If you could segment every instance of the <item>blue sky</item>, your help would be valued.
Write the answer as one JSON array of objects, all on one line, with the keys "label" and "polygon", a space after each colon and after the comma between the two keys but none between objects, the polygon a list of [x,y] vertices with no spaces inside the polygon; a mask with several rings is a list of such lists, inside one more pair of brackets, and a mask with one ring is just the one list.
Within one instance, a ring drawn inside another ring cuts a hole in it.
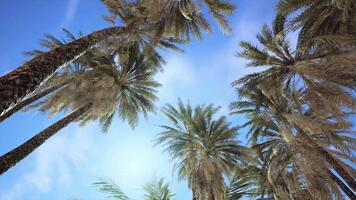
[{"label": "blue sky", "polygon": [[[166,62],[165,71],[156,77],[163,85],[159,90],[158,113],[149,115],[147,120],[142,119],[136,129],[131,130],[128,125],[116,118],[107,134],[102,134],[96,123],[92,123],[82,128],[74,124],[62,130],[19,164],[0,177],[0,200],[37,199],[105,199],[105,197],[94,189],[92,185],[99,177],[108,177],[118,183],[128,196],[135,200],[142,199],[143,193],[140,187],[156,177],[164,177],[172,183],[172,189],[176,194],[178,200],[192,198],[185,181],[179,182],[172,170],[172,165],[167,154],[159,147],[153,147],[153,141],[156,134],[160,132],[159,124],[167,124],[166,120],[159,111],[161,107],[167,103],[175,104],[179,96],[184,101],[189,100],[193,105],[213,103],[222,107],[219,114],[228,115],[228,106],[236,97],[234,92],[230,85],[232,81],[250,72],[245,66],[245,61],[234,56],[238,49],[238,41],[243,40],[252,40],[263,24],[272,22],[276,0],[232,0],[237,4],[238,8],[234,15],[229,18],[234,31],[232,35],[227,36],[218,31],[215,25],[213,34],[205,36],[203,41],[194,41],[188,45],[184,46],[185,53],[163,52]],[[2,1],[0,8],[0,73],[3,74],[14,69],[26,60],[22,52],[38,48],[40,39],[46,34],[51,34],[57,37],[64,37],[60,29],[64,27],[75,33],[81,31],[86,34],[108,26],[100,17],[107,12],[100,0],[35,0],[31,1],[15,0]],[[60,118],[60,115],[48,120],[47,114],[34,111],[18,113],[10,119],[0,124],[0,154],[3,154],[22,143],[41,130]],[[243,117],[228,117],[233,125],[243,124]],[[243,142],[245,139],[243,130],[238,138]]]}]

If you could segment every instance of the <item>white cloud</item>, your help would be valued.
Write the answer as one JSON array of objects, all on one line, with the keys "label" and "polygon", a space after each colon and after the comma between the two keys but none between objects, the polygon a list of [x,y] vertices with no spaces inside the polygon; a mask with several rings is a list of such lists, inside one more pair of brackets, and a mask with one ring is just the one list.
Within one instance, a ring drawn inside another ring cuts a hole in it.
[{"label": "white cloud", "polygon": [[256,35],[259,33],[262,28],[263,24],[262,22],[255,20],[249,15],[241,15],[237,21],[234,25],[234,29],[233,36],[225,53],[230,56],[224,56],[224,53],[219,53],[216,60],[227,66],[228,74],[227,79],[231,82],[251,73],[263,70],[263,68],[259,68],[247,67],[248,60],[241,58],[236,56],[237,52],[241,52],[241,47],[239,46],[239,42],[244,41],[249,41],[255,44],[257,43]]},{"label": "white cloud", "polygon": [[76,13],[80,0],[69,0],[68,3],[68,5],[66,11],[65,16],[61,24],[62,27],[70,25],[70,24],[73,20],[76,14]]},{"label": "white cloud", "polygon": [[243,19],[239,20],[234,31],[234,40],[249,40],[247,41],[255,40],[255,37],[257,33],[261,30],[263,24],[260,23],[256,21],[247,19]]},{"label": "white cloud", "polygon": [[87,157],[87,153],[93,143],[93,139],[90,133],[90,125],[89,127],[77,129],[71,128],[50,139],[35,151],[31,161],[34,163],[33,168],[25,172],[22,177],[18,179],[8,191],[0,195],[0,199],[5,200],[13,200],[22,199],[27,195],[43,193],[49,193],[55,186],[66,187],[70,187],[72,183],[72,176],[70,168],[71,166],[78,167],[86,161]]},{"label": "white cloud", "polygon": [[165,101],[172,98],[176,99],[177,90],[183,89],[192,86],[196,78],[194,73],[192,64],[187,60],[186,56],[177,54],[172,54],[166,59],[167,63],[164,67],[164,72],[157,75],[156,80],[163,85],[159,89],[159,99]]}]

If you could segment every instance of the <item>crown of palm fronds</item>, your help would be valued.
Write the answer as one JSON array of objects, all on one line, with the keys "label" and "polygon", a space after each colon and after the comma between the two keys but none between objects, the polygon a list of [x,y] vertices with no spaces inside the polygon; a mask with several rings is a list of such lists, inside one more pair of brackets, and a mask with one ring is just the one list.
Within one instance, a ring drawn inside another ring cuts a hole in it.
[{"label": "crown of palm fronds", "polygon": [[[232,114],[245,114],[250,120],[242,126],[249,126],[250,128],[248,132],[251,144],[255,144],[257,141],[257,135],[263,136],[264,133],[273,134],[278,133],[277,128],[279,122],[288,123],[292,127],[299,127],[318,141],[326,146],[332,145],[338,150],[350,156],[355,142],[350,135],[354,134],[351,130],[352,124],[346,120],[341,120],[337,117],[331,115],[326,117],[315,114],[311,108],[300,102],[298,102],[298,96],[301,96],[300,91],[291,90],[279,92],[262,85],[256,87],[251,90],[247,90],[241,89],[237,91],[241,99],[231,104]],[[345,119],[350,115],[345,113]],[[268,124],[269,129],[265,129]],[[348,159],[354,160],[350,157]]]},{"label": "crown of palm fronds", "polygon": [[147,61],[143,56],[135,59],[131,59],[126,65],[121,65],[115,61],[115,57],[103,57],[97,57],[95,62],[97,63],[95,70],[90,70],[73,77],[71,82],[43,101],[34,105],[34,107],[40,107],[40,111],[48,111],[53,115],[62,111],[75,109],[90,102],[94,104],[89,111],[79,119],[83,123],[93,120],[100,119],[104,131],[106,131],[112,120],[116,111],[120,118],[128,121],[133,128],[136,124],[140,113],[146,116],[148,112],[153,112],[155,109],[154,102],[157,98],[155,94],[157,87],[161,85],[154,81],[153,77],[156,72],[151,62]]},{"label": "crown of palm fronds", "polygon": [[356,33],[356,2],[352,0],[283,0],[279,2],[278,9],[279,13],[286,16],[293,15],[288,25],[292,30],[300,29],[299,40],[299,44],[302,44],[311,38],[326,35],[343,35],[348,34],[352,35]]},{"label": "crown of palm fronds", "polygon": [[176,162],[175,166],[178,170],[178,174],[181,179],[187,179],[190,187],[197,199],[208,198],[204,195],[212,195],[218,199],[222,198],[224,191],[224,184],[223,175],[229,174],[231,169],[235,166],[237,157],[243,154],[243,149],[236,140],[237,130],[236,126],[231,128],[225,117],[220,117],[214,120],[214,117],[219,108],[212,105],[191,107],[190,104],[185,105],[179,100],[177,108],[169,104],[162,110],[171,123],[171,126],[165,125],[160,126],[165,130],[157,138],[157,143],[164,145],[171,156]]},{"label": "crown of palm fronds", "polygon": [[[121,22],[132,27],[139,27],[149,31],[154,34],[155,43],[163,36],[165,38],[173,38],[184,41],[189,41],[190,35],[192,33],[200,40],[202,31],[210,32],[211,30],[209,23],[205,18],[202,12],[203,8],[203,4],[190,0],[139,0],[135,1],[119,0],[104,0],[104,1],[112,15],[105,18],[112,22],[113,22],[118,18]],[[225,17],[233,12],[235,6],[224,0],[212,1],[206,0],[204,1],[213,17],[224,31],[231,32],[231,30]]]},{"label": "crown of palm fronds", "polygon": [[265,25],[262,29],[261,33],[256,36],[259,42],[259,46],[243,40],[240,44],[242,51],[238,52],[237,56],[247,59],[249,61],[248,66],[253,67],[268,67],[268,69],[258,73],[250,74],[238,80],[233,83],[234,86],[240,86],[244,88],[250,88],[259,83],[264,82],[264,84],[268,84],[272,79],[276,86],[288,83],[295,77],[296,73],[291,66],[293,66],[296,62],[295,52],[291,48],[289,42],[286,38],[286,34],[284,28],[285,18],[281,16],[277,16],[274,22],[272,29]]},{"label": "crown of palm fronds", "polygon": [[[352,0],[284,0],[279,3],[278,8],[280,15],[291,16],[287,27],[293,30],[300,30],[298,38],[297,49],[305,55],[308,60],[317,58],[322,60],[317,60],[317,63],[312,62],[304,66],[302,62],[300,71],[307,70],[314,76],[318,73],[330,81],[339,85],[354,89],[356,86],[356,75],[353,70],[355,63],[356,52],[354,48],[356,44],[356,2]],[[326,83],[331,88],[336,86]],[[330,93],[328,96],[332,96]]]},{"label": "crown of palm fronds", "polygon": [[[144,199],[147,200],[171,200],[174,195],[170,190],[169,185],[169,184],[165,182],[163,178],[154,181],[144,186],[143,188],[145,195]],[[130,198],[125,195],[125,194],[118,185],[111,180],[109,179],[102,179],[97,182],[94,183],[94,185],[99,191],[108,195],[110,195],[106,197],[110,198],[114,198],[118,200],[129,200]]]},{"label": "crown of palm fronds", "polygon": [[[355,90],[356,84],[356,76],[354,69],[356,53],[355,49],[356,41],[356,2],[352,0],[284,0],[279,3],[278,8],[280,15],[291,16],[287,26],[293,30],[300,29],[297,48],[299,52],[303,52],[307,60],[319,58],[313,62],[306,62],[300,63],[299,72],[307,72],[313,76],[318,74],[326,79],[327,86],[320,90],[324,90],[328,87],[336,88],[341,85]],[[343,99],[345,95],[341,95],[341,97],[333,100],[336,101]],[[333,94],[323,94],[331,97],[337,95]],[[337,93],[342,93],[339,88]]]},{"label": "crown of palm fronds", "polygon": [[170,200],[175,195],[170,191],[169,184],[165,182],[163,178],[156,180],[148,184],[144,187],[145,195],[144,199],[147,200]]},{"label": "crown of palm fronds", "polygon": [[301,95],[293,99],[308,104],[317,114],[327,116],[332,115],[341,117],[342,119],[344,115],[343,108],[347,107],[354,110],[356,108],[355,99],[349,89],[355,89],[356,85],[356,74],[354,73],[353,66],[356,61],[355,51],[346,51],[331,55],[330,54],[321,56],[315,50],[313,54],[301,48],[297,48],[296,51],[292,51],[288,41],[286,33],[284,30],[285,18],[282,16],[277,16],[271,30],[268,26],[263,26],[262,33],[257,35],[259,45],[254,45],[248,42],[241,42],[242,51],[237,54],[250,61],[249,66],[261,66],[269,68],[260,72],[247,75],[233,83],[234,87],[246,90],[253,89],[255,85],[262,84],[275,90],[283,91],[295,87],[301,90]]}]

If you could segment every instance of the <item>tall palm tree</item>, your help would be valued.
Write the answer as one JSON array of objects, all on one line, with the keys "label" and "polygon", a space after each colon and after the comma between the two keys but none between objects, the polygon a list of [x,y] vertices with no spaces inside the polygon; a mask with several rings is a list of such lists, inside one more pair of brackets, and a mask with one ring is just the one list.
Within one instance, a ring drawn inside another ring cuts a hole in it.
[{"label": "tall palm tree", "polygon": [[97,62],[101,63],[96,70],[87,71],[79,76],[74,76],[72,81],[60,89],[43,101],[36,104],[43,111],[49,112],[53,115],[63,111],[73,110],[72,113],[55,123],[18,147],[0,157],[0,175],[23,159],[61,129],[73,122],[79,121],[82,125],[90,121],[99,119],[104,132],[109,127],[116,111],[120,118],[127,121],[133,128],[137,123],[139,113],[146,116],[148,112],[153,112],[155,109],[154,102],[157,98],[155,94],[157,88],[160,84],[154,81],[155,68],[141,56],[135,60],[131,59],[126,65],[119,65],[114,59],[104,57],[98,58]]},{"label": "tall palm tree", "polygon": [[214,118],[219,108],[212,105],[191,107],[189,104],[185,105],[179,100],[177,108],[169,104],[162,110],[171,123],[171,125],[162,125],[164,132],[160,133],[157,140],[157,144],[163,144],[172,157],[176,162],[176,167],[178,171],[178,175],[180,179],[187,179],[189,186],[192,190],[193,194],[193,199],[202,200],[222,199],[225,191],[224,176],[229,174],[236,164],[237,157],[243,154],[243,148],[238,143],[236,139],[237,133],[237,127],[231,127],[225,117]]},{"label": "tall palm tree", "polygon": [[[143,189],[145,194],[144,199],[147,200],[171,200],[174,195],[170,190],[169,185],[169,184],[165,182],[163,178],[154,181],[145,185]],[[112,181],[110,180],[100,180],[99,182],[95,182],[94,184],[98,189],[100,191],[109,195],[108,198],[113,198],[119,200],[129,200],[130,198],[126,196],[119,186]]]},{"label": "tall palm tree", "polygon": [[[96,46],[104,42],[108,44],[116,43],[118,37],[124,37],[133,33],[144,33],[152,36],[165,37],[175,36],[176,39],[183,35],[188,36],[190,31],[196,34],[203,28],[207,30],[209,26],[201,13],[202,9],[193,1],[187,0],[183,1],[167,0],[162,1],[150,0],[142,0],[132,1],[120,0],[116,1],[110,0],[103,0],[103,3],[108,6],[111,13],[116,17],[120,18],[121,22],[119,26],[117,25],[94,32],[81,38],[37,56],[16,69],[0,78],[0,115],[4,114],[24,98],[33,92],[47,79],[63,66],[71,62]],[[216,1],[204,0],[205,3],[214,17],[224,27],[228,26],[224,17],[226,13],[231,13],[234,7],[224,0],[214,0]],[[112,17],[110,21],[115,22]],[[171,30],[173,26],[177,29]]]},{"label": "tall palm tree", "polygon": [[[293,121],[293,118],[298,116],[297,109],[290,109],[291,105],[290,101],[282,95],[272,97],[267,95],[260,89],[256,88],[252,91],[239,91],[239,94],[242,99],[232,104],[235,114],[244,112],[249,120],[244,126],[249,126],[249,137],[253,148],[257,149],[258,154],[269,165],[268,176],[270,182],[278,185],[272,191],[280,198],[290,198],[301,195],[304,190],[308,191],[312,197],[325,199],[335,195],[340,195],[335,187],[339,186],[351,199],[355,197],[352,191],[344,184],[340,182],[330,170],[331,165],[344,179],[352,188],[353,178],[345,168],[352,170],[352,168],[348,168],[346,164],[334,157],[341,157],[353,160],[351,155],[342,151],[335,153],[326,149],[328,145],[333,145],[324,140],[324,136],[316,131],[311,133],[313,130],[312,126],[316,127],[323,126],[324,130],[338,134],[343,131],[343,128],[339,129],[340,125],[329,123],[320,124],[321,121],[313,122],[315,119],[308,117],[307,121]],[[347,144],[353,139],[340,135]],[[307,187],[301,187],[298,185],[301,181],[306,183]],[[347,145],[343,147],[336,148],[346,149],[351,148]],[[293,190],[286,186],[292,185]],[[297,179],[290,179],[294,177],[300,177]],[[306,111],[305,115],[308,115]]]}]

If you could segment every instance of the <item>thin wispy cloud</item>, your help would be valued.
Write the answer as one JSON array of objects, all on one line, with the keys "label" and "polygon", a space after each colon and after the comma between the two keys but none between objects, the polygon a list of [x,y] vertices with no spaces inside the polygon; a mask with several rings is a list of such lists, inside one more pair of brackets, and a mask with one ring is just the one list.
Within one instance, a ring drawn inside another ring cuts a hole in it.
[{"label": "thin wispy cloud", "polygon": [[65,16],[61,24],[61,27],[69,26],[75,17],[78,7],[78,6],[80,2],[80,0],[69,0],[68,3],[68,5],[66,11]]},{"label": "thin wispy cloud", "polygon": [[156,80],[163,85],[159,88],[159,97],[160,101],[168,101],[173,99],[176,100],[177,98],[178,91],[186,91],[186,87],[187,88],[191,87],[194,82],[198,77],[195,77],[194,66],[190,62],[185,55],[172,54],[166,59],[167,63],[164,67],[164,72],[157,75]]},{"label": "thin wispy cloud", "polygon": [[40,194],[44,194],[52,191],[54,187],[67,188],[73,184],[73,175],[70,169],[76,168],[83,165],[87,160],[87,153],[93,144],[93,139],[90,134],[91,130],[90,126],[75,130],[67,130],[57,137],[52,138],[38,149],[34,153],[33,161],[34,165],[13,184],[7,191],[0,195],[0,200],[14,200],[23,199],[27,196],[35,193]]}]

